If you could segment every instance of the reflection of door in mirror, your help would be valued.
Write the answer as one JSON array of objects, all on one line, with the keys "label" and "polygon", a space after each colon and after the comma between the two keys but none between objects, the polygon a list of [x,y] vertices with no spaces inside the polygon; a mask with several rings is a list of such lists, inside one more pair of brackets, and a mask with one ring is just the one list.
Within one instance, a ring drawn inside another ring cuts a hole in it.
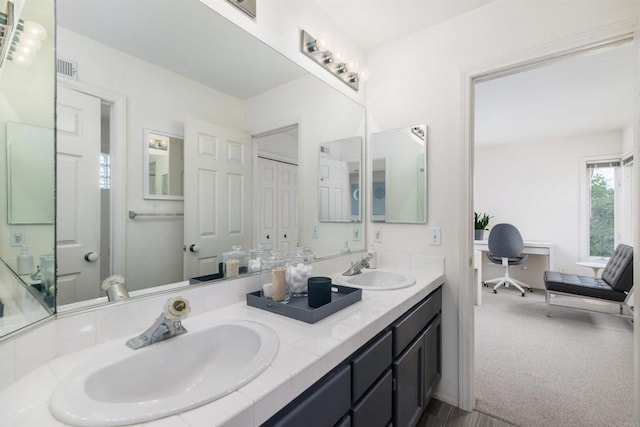
[{"label": "reflection of door in mirror", "polygon": [[57,191],[57,220],[56,227],[57,235],[58,275],[57,280],[58,292],[57,296],[58,304],[62,304],[94,298],[100,295],[100,263],[92,257],[84,257],[91,253],[100,253],[101,194],[100,186],[101,102],[98,98],[59,86],[57,96],[57,186],[65,191]]},{"label": "reflection of door in mirror", "polygon": [[255,197],[256,207],[254,219],[258,243],[266,250],[280,251],[284,254],[294,253],[298,244],[298,208],[298,126],[293,126],[254,136],[253,140],[257,150],[256,186]]},{"label": "reflection of door in mirror", "polygon": [[184,279],[218,273],[223,252],[231,251],[233,246],[239,245],[243,248],[250,248],[252,243],[251,229],[252,195],[250,136],[235,130],[189,118],[185,124],[185,162],[188,166],[185,171],[184,216],[184,243],[185,247],[183,263]]},{"label": "reflection of door in mirror", "polygon": [[323,222],[360,222],[360,165],[362,153],[361,146],[361,138],[353,137],[320,144],[318,163],[319,220]]},{"label": "reflection of door in mirror", "polygon": [[162,132],[145,129],[144,136],[144,151],[145,157],[144,164],[145,168],[144,193],[144,199],[156,199],[183,200],[184,178],[184,147],[183,137]]}]

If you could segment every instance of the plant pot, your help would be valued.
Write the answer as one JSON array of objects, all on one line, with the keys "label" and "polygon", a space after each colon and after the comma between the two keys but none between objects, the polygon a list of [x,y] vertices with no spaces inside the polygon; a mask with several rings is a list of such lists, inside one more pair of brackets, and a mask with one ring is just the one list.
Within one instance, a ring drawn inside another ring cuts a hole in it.
[{"label": "plant pot", "polygon": [[475,229],[475,240],[483,240],[484,234],[485,229]]}]

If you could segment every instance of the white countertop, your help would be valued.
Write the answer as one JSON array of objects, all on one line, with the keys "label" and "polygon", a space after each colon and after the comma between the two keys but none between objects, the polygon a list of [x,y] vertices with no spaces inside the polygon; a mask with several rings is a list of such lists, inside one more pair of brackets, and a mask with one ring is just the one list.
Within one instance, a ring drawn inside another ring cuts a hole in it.
[{"label": "white countertop", "polygon": [[[259,426],[347,357],[444,282],[444,275],[441,271],[433,272],[397,270],[402,273],[416,278],[416,285],[407,288],[385,291],[363,291],[362,300],[314,324],[309,324],[240,303],[235,304],[187,318],[183,323],[188,330],[190,322],[203,322],[222,319],[242,319],[255,321],[271,327],[279,336],[279,347],[277,355],[269,367],[253,381],[224,397],[203,406],[166,418],[141,424],[147,426],[178,427],[217,426]],[[48,403],[52,391],[61,378],[79,364],[110,347],[124,344],[129,337],[124,337],[54,359],[0,392],[0,426],[25,427],[65,426],[49,414]],[[173,364],[180,361],[167,361],[167,370]]]}]

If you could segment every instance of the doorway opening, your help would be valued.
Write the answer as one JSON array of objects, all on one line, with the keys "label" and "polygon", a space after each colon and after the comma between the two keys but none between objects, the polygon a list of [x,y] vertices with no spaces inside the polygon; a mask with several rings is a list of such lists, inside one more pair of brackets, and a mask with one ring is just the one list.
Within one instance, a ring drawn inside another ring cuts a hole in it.
[{"label": "doorway opening", "polygon": [[[525,76],[562,76],[562,67],[569,63],[594,60],[593,65],[582,69],[601,74],[600,91],[611,90],[605,84],[621,84],[620,78],[607,82],[602,66],[611,64],[610,56],[616,51],[626,48],[625,59],[632,64],[637,54],[629,36],[594,46],[587,47],[482,74],[471,78],[470,97],[470,155],[471,210],[493,216],[492,225],[505,222],[517,225],[525,241],[553,241],[555,259],[539,266],[536,259],[524,272],[512,267],[510,272],[533,287],[540,298],[527,296],[523,299],[514,289],[499,290],[497,295],[485,293],[486,298],[515,298],[521,311],[526,310],[532,316],[545,313],[542,271],[553,265],[560,270],[588,275],[590,271],[582,271],[576,264],[583,255],[582,247],[589,244],[584,232],[585,226],[584,201],[580,189],[581,165],[592,155],[609,157],[613,152],[621,159],[633,152],[635,142],[633,98],[633,65],[628,80],[629,109],[623,125],[613,125],[609,117],[612,107],[595,99],[595,95],[581,106],[571,107],[565,104],[561,94],[578,83],[585,83],[583,73],[573,71],[569,80],[548,80],[537,89],[532,82],[526,87],[521,86]],[[476,400],[475,409],[487,410],[486,399],[501,399],[495,395],[486,394],[485,384],[479,382],[478,375],[492,375],[503,380],[502,386],[506,389],[509,381],[518,381],[503,373],[509,368],[500,363],[499,356],[489,366],[477,357],[490,357],[482,348],[482,335],[477,334],[471,353],[473,360],[472,399]],[[551,353],[545,351],[533,354],[522,353],[522,359],[515,362],[523,376],[522,383],[553,381],[541,375],[540,360]],[[513,405],[519,398],[511,394],[509,402],[497,402],[504,412],[490,414],[518,424],[527,424],[531,420],[510,418],[516,411],[525,412],[527,404]],[[521,320],[510,324],[521,333],[512,336],[514,346],[526,348],[530,324]],[[471,285],[477,300],[482,294],[481,281],[504,274],[494,268],[488,274],[485,261],[483,267],[478,269],[484,277],[475,278]],[[576,113],[593,104],[600,109],[599,117],[592,116],[582,128],[570,128],[566,125],[579,126]],[[632,226],[616,227],[616,242],[633,240]],[[537,125],[527,125],[518,114],[515,100],[524,101],[523,118],[541,118]],[[478,328],[477,311],[481,305],[472,309],[473,327]],[[548,124],[555,124],[555,133],[542,134]],[[551,102],[544,105],[544,92],[550,88]],[[630,210],[635,201],[627,202],[620,208]],[[553,327],[547,330],[548,343],[552,341]],[[546,113],[553,113],[555,107],[561,108],[554,116],[544,118]],[[477,251],[474,267],[483,262]],[[531,108],[538,102],[545,108],[538,110]],[[497,339],[510,340],[509,335],[505,333]],[[505,109],[493,108],[488,99]],[[632,338],[632,328],[622,332]],[[513,322],[512,317],[494,325]],[[509,97],[500,98],[501,88]],[[570,374],[566,373],[555,376],[560,379]],[[620,217],[633,216],[630,211]],[[582,93],[573,92],[574,99]],[[631,362],[627,368],[632,372]]]}]

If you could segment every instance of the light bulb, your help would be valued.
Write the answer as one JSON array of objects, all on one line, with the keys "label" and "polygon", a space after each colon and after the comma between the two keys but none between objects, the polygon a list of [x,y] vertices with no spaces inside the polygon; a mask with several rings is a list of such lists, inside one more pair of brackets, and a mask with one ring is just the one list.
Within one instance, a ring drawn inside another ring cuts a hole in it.
[{"label": "light bulb", "polygon": [[28,46],[34,50],[35,51],[39,50],[41,47],[41,42],[39,39],[26,35],[23,34],[20,38],[18,46]]},{"label": "light bulb", "polygon": [[362,69],[358,74],[358,78],[360,82],[364,82],[368,80],[370,74],[368,69]]},{"label": "light bulb", "polygon": [[329,40],[326,36],[322,35],[322,36],[316,39],[315,42],[316,49],[320,51],[325,51],[329,49]]},{"label": "light bulb", "polygon": [[27,67],[31,65],[32,61],[32,57],[17,52],[11,55],[11,60],[15,63],[19,65]]},{"label": "light bulb", "polygon": [[346,67],[349,72],[357,72],[359,68],[359,62],[356,60],[358,59],[349,59],[346,63]]},{"label": "light bulb", "polygon": [[337,64],[344,62],[345,56],[344,51],[343,51],[340,49],[336,49],[333,53],[333,62]]},{"label": "light bulb", "polygon": [[24,28],[23,33],[36,38],[42,40],[46,39],[47,35],[46,29],[40,24],[33,21],[24,21]]}]

